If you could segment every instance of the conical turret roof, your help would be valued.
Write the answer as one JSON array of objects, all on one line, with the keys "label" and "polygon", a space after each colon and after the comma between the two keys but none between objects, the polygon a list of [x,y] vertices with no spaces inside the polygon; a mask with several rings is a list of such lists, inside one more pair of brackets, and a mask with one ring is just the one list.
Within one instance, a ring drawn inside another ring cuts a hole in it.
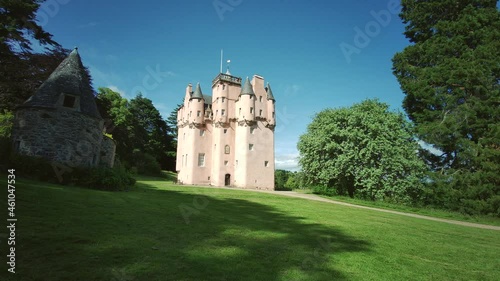
[{"label": "conical turret roof", "polygon": [[241,91],[240,96],[243,95],[251,95],[255,96],[253,89],[248,77],[247,77]]},{"label": "conical turret roof", "polygon": [[269,83],[267,83],[267,99],[270,100],[275,100],[275,99],[272,92],[271,87]]},{"label": "conical turret roof", "polygon": [[196,88],[191,97],[191,99],[203,99],[203,96],[201,88],[199,83],[198,82]]},{"label": "conical turret roof", "polygon": [[94,92],[90,84],[90,80],[81,61],[81,60],[76,47],[61,63],[35,93],[21,106],[26,107],[44,107],[55,108],[61,94],[67,94],[80,97],[80,112],[97,118],[101,118],[96,105],[95,100]]}]

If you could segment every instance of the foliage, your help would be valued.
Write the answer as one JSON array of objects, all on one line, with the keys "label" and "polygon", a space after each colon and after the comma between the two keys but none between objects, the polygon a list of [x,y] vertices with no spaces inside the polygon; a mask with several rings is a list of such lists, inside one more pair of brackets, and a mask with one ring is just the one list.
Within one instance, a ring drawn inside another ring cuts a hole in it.
[{"label": "foliage", "polygon": [[147,153],[144,153],[137,149],[133,151],[134,164],[133,168],[135,168],[139,174],[152,175],[160,175],[161,173],[161,168],[159,164],[156,160],[155,157]]},{"label": "foliage", "polygon": [[75,185],[95,189],[113,191],[120,191],[125,190],[134,185],[135,181],[127,171],[122,167],[118,166],[114,168],[105,167],[85,168],[72,168],[58,176],[56,169],[57,165],[52,163],[41,157],[36,157],[20,155],[12,155],[9,167],[15,169],[18,174],[30,179],[38,180],[48,182]]},{"label": "foliage", "polygon": [[135,179],[122,167],[111,168],[105,167],[98,167],[96,168],[85,169],[79,168],[73,170],[70,175],[72,184],[85,187],[92,189],[102,190],[109,191],[123,191],[128,189],[135,184]]},{"label": "foliage", "polygon": [[[35,91],[48,77],[68,54],[68,50],[64,49],[56,42],[52,39],[52,35],[43,30],[43,28],[37,24],[36,17],[36,13],[42,1],[36,0],[17,1],[9,0],[0,0],[0,77],[3,77],[0,81],[0,109],[14,110],[16,106],[20,105],[32,95]],[[45,47],[45,51],[41,53],[33,53],[31,46],[33,42]]]},{"label": "foliage", "polygon": [[419,159],[416,153],[418,145],[412,137],[412,128],[402,114],[389,111],[388,105],[375,100],[366,100],[349,108],[327,109],[317,114],[304,135],[300,137],[298,148],[301,156],[299,162],[308,180],[314,185],[320,185],[336,189],[336,194],[355,196],[372,200],[389,200],[399,202],[414,202],[420,199],[423,187],[422,179],[425,169],[424,163]]},{"label": "foliage", "polygon": [[423,1],[419,0],[403,0],[401,17],[406,25],[405,35],[413,44],[394,56],[393,61],[393,70],[406,96],[403,103],[403,107],[415,125],[418,138],[440,151],[439,155],[423,150],[420,154],[435,172],[431,177],[433,183],[426,199],[430,203],[469,213],[485,213],[500,214],[497,201],[500,194],[500,118],[499,112],[500,98],[500,66],[499,62],[500,46],[500,13],[496,7],[497,1],[483,0],[444,1],[440,0]]},{"label": "foliage", "polygon": [[277,169],[276,171],[275,169],[275,189],[278,190],[284,188],[285,188],[286,184],[287,181],[291,172],[289,171]]},{"label": "foliage", "polygon": [[[101,114],[106,121],[107,133],[113,133],[113,138],[117,144],[116,152],[119,159],[126,163],[127,167],[136,170],[140,173],[157,174],[161,168],[168,170],[175,170],[175,148],[173,138],[170,128],[162,118],[158,110],[156,109],[151,100],[144,97],[140,94],[130,101],[122,97],[119,93],[115,92],[108,88],[99,88],[96,101]],[[137,151],[142,151],[138,155]]]}]

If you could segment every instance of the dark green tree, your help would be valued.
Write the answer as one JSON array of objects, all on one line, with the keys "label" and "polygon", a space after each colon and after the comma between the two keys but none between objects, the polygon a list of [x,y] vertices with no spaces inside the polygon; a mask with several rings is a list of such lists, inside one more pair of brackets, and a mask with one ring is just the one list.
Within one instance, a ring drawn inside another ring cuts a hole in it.
[{"label": "dark green tree", "polygon": [[132,129],[130,132],[132,135],[134,147],[144,152],[154,156],[161,165],[163,169],[171,170],[175,170],[175,157],[171,157],[172,153],[175,149],[172,145],[172,137],[169,133],[170,129],[165,121],[161,116],[159,111],[155,108],[151,100],[142,96],[142,94],[138,94],[135,98],[130,101],[129,108],[132,118]]},{"label": "dark green tree", "polygon": [[286,170],[277,169],[276,171],[275,169],[275,188],[277,189],[281,189],[286,188],[286,183],[288,179],[291,172]]},{"label": "dark green tree", "polygon": [[423,186],[422,180],[425,172],[425,166],[416,153],[418,145],[412,135],[412,129],[409,123],[402,114],[389,111],[388,105],[375,100],[367,100],[348,108],[330,109],[324,110],[317,114],[304,135],[300,136],[298,147],[300,154],[299,162],[304,174],[312,185],[322,185],[336,190],[336,194],[353,196],[373,200],[389,200],[399,202],[414,202],[419,200],[422,194]]},{"label": "dark green tree", "polygon": [[[0,0],[0,94],[0,110],[12,110],[30,97],[39,86],[43,83],[69,52],[52,39],[52,35],[45,31],[36,23],[36,13],[40,5],[44,1],[28,0],[24,1],[6,0]],[[45,52],[41,53],[33,53],[31,46],[33,40],[45,47]]]},{"label": "dark green tree", "polygon": [[440,151],[438,155],[422,150],[421,154],[428,164],[436,171],[433,175],[434,186],[429,197],[429,203],[443,205],[470,213],[491,213],[500,215],[500,138],[500,39],[500,14],[496,6],[498,1],[488,0],[403,0],[401,17],[406,26],[405,34],[412,44],[393,57],[393,70],[405,95],[403,106],[409,117],[415,124],[418,138],[433,146]]}]

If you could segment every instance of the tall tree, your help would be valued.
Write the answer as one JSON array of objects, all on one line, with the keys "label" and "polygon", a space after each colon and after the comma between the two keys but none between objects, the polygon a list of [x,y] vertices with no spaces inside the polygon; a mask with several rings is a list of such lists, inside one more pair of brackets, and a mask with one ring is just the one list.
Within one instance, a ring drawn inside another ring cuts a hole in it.
[{"label": "tall tree", "polygon": [[[23,1],[9,0],[0,0],[0,94],[0,109],[8,110],[12,110],[31,96],[38,87],[43,83],[69,52],[52,39],[52,35],[44,30],[36,21],[36,13],[43,1],[37,0],[27,0]],[[42,53],[33,53],[31,46],[33,40],[45,47],[46,51]]]},{"label": "tall tree", "polygon": [[401,202],[414,202],[420,199],[423,187],[422,180],[425,170],[425,165],[418,157],[416,153],[418,145],[412,137],[412,128],[402,114],[389,111],[388,105],[375,100],[367,100],[348,108],[330,109],[324,110],[317,114],[304,135],[300,136],[298,147],[300,154],[299,162],[305,175],[313,185],[323,185],[336,190],[337,194],[355,196],[372,200],[391,200]]},{"label": "tall tree", "polygon": [[174,151],[172,144],[172,137],[169,133],[169,128],[167,124],[153,104],[151,100],[142,96],[142,94],[138,94],[135,98],[130,101],[129,109],[133,117],[133,129],[131,133],[134,135],[134,147],[154,156],[164,169],[172,170],[175,169],[175,159],[170,156],[168,152]]},{"label": "tall tree", "polygon": [[403,106],[410,118],[415,124],[419,138],[438,149],[443,154],[437,155],[422,150],[423,157],[437,172],[433,181],[447,186],[455,208],[469,212],[495,213],[500,216],[500,125],[500,39],[500,13],[496,7],[497,1],[489,0],[403,0],[401,17],[406,26],[405,34],[412,44],[393,57],[393,70],[405,94]]}]

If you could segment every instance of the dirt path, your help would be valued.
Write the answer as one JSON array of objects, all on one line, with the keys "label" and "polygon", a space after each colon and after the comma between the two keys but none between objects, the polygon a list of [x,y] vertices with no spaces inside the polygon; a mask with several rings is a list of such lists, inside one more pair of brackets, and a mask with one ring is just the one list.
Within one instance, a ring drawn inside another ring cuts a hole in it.
[{"label": "dirt path", "polygon": [[357,208],[364,209],[381,212],[389,213],[399,215],[428,220],[452,224],[483,229],[488,229],[500,231],[500,226],[487,225],[483,224],[474,223],[452,220],[448,219],[438,218],[428,216],[409,213],[364,206],[347,203],[324,198],[313,194],[307,194],[299,193],[292,191],[274,191],[260,190],[244,189],[221,187],[209,187],[212,188],[217,188],[247,191],[254,192],[259,192],[278,195],[305,199],[310,200],[323,202]]}]

